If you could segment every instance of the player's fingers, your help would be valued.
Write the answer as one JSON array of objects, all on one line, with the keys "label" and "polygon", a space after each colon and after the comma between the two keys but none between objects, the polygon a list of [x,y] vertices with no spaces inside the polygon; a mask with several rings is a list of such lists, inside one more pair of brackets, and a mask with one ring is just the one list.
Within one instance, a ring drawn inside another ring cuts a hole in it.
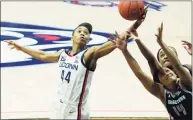
[{"label": "player's fingers", "polygon": [[115,35],[111,33],[110,36],[110,40],[112,40],[116,39],[116,36]]},{"label": "player's fingers", "polygon": [[147,5],[144,10],[143,17],[144,18],[145,18],[148,10],[149,5]]},{"label": "player's fingers", "polygon": [[144,10],[147,11],[147,10],[149,6],[149,3],[145,8]]},{"label": "player's fingers", "polygon": [[160,26],[159,28],[159,34],[163,33],[162,32],[162,28]]},{"label": "player's fingers", "polygon": [[160,32],[160,28],[158,26],[157,30],[158,36]]},{"label": "player's fingers", "polygon": [[120,40],[120,37],[117,31],[115,31],[115,33],[118,39],[119,38]]},{"label": "player's fingers", "polygon": [[190,43],[188,41],[182,40],[181,41],[185,43]]},{"label": "player's fingers", "polygon": [[180,41],[184,43],[182,44],[191,45],[191,43],[187,41],[184,40]]},{"label": "player's fingers", "polygon": [[128,34],[125,34],[124,36],[124,40],[127,41],[129,37]]},{"label": "player's fingers", "polygon": [[116,42],[116,39],[110,40],[114,43],[112,44],[116,44],[117,40]]},{"label": "player's fingers", "polygon": [[6,45],[11,46],[13,45],[9,43]]},{"label": "player's fingers", "polygon": [[14,45],[14,42],[12,41],[7,41],[8,45]]},{"label": "player's fingers", "polygon": [[182,46],[187,50],[188,50],[188,46],[184,45]]},{"label": "player's fingers", "polygon": [[181,40],[182,44],[185,44],[186,42],[187,41]]},{"label": "player's fingers", "polygon": [[4,42],[9,43],[10,43],[12,42],[8,40],[4,40]]},{"label": "player's fingers", "polygon": [[11,46],[13,47],[10,47],[11,50],[15,48],[16,47]]},{"label": "player's fingers", "polygon": [[131,32],[126,31],[128,32],[126,32],[126,36],[127,40],[131,35]]},{"label": "player's fingers", "polygon": [[144,13],[142,14],[146,14],[148,9],[149,5],[147,5],[144,10]]},{"label": "player's fingers", "polygon": [[160,29],[162,33],[163,30],[163,21],[161,24],[161,28]]},{"label": "player's fingers", "polygon": [[183,42],[182,45],[188,45],[188,43]]}]

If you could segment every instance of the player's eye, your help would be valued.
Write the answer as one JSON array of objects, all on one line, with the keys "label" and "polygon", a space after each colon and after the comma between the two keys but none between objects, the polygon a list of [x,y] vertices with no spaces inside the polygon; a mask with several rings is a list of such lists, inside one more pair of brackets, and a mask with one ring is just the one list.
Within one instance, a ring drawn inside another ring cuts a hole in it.
[{"label": "player's eye", "polygon": [[165,55],[161,53],[160,56],[161,57],[163,57]]},{"label": "player's eye", "polygon": [[89,33],[86,31],[83,32],[87,35]]}]

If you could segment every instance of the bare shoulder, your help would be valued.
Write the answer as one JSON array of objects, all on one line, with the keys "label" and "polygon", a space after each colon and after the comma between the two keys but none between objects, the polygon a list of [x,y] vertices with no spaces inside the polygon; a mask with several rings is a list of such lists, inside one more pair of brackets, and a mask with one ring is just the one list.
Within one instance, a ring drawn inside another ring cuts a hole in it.
[{"label": "bare shoulder", "polygon": [[190,64],[184,64],[183,66],[187,67],[188,69],[192,70],[192,65]]},{"label": "bare shoulder", "polygon": [[58,55],[60,55],[64,50],[65,49],[61,49],[57,52],[55,53]]}]

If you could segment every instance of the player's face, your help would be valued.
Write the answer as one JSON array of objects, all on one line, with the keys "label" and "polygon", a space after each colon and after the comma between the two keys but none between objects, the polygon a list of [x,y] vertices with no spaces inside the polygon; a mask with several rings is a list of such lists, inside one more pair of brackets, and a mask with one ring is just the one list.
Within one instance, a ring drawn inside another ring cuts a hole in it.
[{"label": "player's face", "polygon": [[81,26],[77,28],[74,33],[73,38],[73,43],[74,41],[77,45],[78,44],[82,46],[85,46],[88,42],[90,36],[89,32],[87,28],[83,26]]},{"label": "player's face", "polygon": [[[168,58],[164,51],[162,49],[159,51],[159,55],[158,58],[159,56],[159,61],[162,66],[165,67],[171,67],[172,66],[171,63]],[[172,50],[174,49],[171,49],[174,55],[175,54],[176,56],[176,53]]]},{"label": "player's face", "polygon": [[161,85],[162,83],[165,87],[166,86],[172,83],[176,82],[177,78],[176,74],[171,70],[168,68],[164,67],[162,72],[161,70],[158,75]]}]

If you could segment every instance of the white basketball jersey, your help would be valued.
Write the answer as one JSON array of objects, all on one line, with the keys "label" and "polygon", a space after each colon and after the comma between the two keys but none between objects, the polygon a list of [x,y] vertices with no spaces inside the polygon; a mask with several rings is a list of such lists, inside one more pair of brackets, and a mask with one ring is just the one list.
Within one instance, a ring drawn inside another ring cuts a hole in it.
[{"label": "white basketball jersey", "polygon": [[93,72],[94,71],[90,71],[86,68],[84,60],[84,53],[85,53],[87,49],[84,50],[79,52],[72,56],[68,55],[66,50],[63,51],[60,56],[58,61],[59,73],[59,89],[57,95],[57,96],[61,101],[61,102],[80,103],[86,103],[87,98],[88,96],[89,90],[91,83]]}]

